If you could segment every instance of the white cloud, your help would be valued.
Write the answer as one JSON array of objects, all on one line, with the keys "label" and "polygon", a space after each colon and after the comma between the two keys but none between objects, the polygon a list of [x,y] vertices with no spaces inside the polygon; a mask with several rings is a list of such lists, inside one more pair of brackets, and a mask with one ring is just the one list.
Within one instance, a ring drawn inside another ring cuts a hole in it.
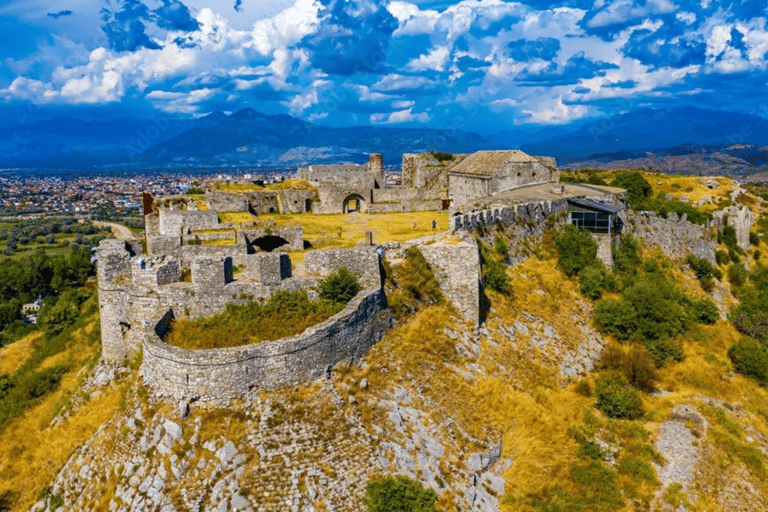
[{"label": "white cloud", "polygon": [[563,102],[563,97],[559,96],[555,98],[546,98],[538,105],[536,109],[523,110],[523,113],[528,115],[533,123],[547,124],[563,124],[592,115],[596,114],[596,110],[593,107],[585,105],[568,105]]},{"label": "white cloud", "polygon": [[157,107],[166,112],[190,114],[197,112],[197,104],[214,96],[217,91],[210,89],[200,89],[182,93],[157,90],[147,94],[146,98],[152,102]]},{"label": "white cloud", "polygon": [[685,23],[689,25],[693,24],[697,18],[695,13],[691,12],[686,12],[684,11],[676,13],[676,19]]},{"label": "white cloud", "polygon": [[406,66],[407,69],[415,71],[424,71],[429,70],[440,71],[444,71],[450,54],[449,49],[445,46],[440,46],[433,49],[427,54],[419,56],[418,58],[410,61]]},{"label": "white cloud", "polygon": [[645,17],[652,14],[659,14],[672,12],[676,10],[676,6],[668,0],[646,0],[645,5],[637,5],[635,1],[631,0],[616,0],[603,10],[600,11],[586,23],[588,27],[593,28],[604,27],[631,20]]},{"label": "white cloud", "polygon": [[251,40],[243,44],[245,47],[254,48],[263,55],[269,55],[277,49],[283,49],[295,44],[305,36],[316,31],[319,21],[317,16],[319,4],[311,0],[297,0],[294,5],[282,11],[273,17],[255,22],[251,34]]},{"label": "white cloud", "polygon": [[378,113],[370,115],[370,122],[374,124],[393,124],[409,122],[416,122],[425,123],[431,119],[427,112],[415,113],[417,114],[412,113],[412,108],[407,109],[390,113]]}]

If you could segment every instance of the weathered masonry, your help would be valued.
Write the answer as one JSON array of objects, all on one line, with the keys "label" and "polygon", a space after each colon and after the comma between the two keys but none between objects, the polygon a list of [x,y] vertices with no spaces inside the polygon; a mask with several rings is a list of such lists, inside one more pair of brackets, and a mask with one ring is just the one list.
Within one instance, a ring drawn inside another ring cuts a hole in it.
[{"label": "weathered masonry", "polygon": [[[266,252],[221,254],[217,251],[210,254],[193,251],[207,246],[189,246],[192,250],[169,254],[142,255],[140,244],[110,239],[102,241],[96,251],[102,338],[102,359],[120,365],[142,350],[143,354],[141,372],[146,382],[160,395],[178,398],[227,399],[254,388],[269,388],[314,379],[326,374],[332,366],[342,361],[356,361],[390,328],[391,318],[381,286],[380,253],[377,247],[317,250],[305,254],[305,277],[292,277],[288,254]],[[297,336],[230,349],[188,350],[170,346],[162,340],[174,318],[194,318],[222,312],[229,303],[242,304],[257,298],[267,298],[279,290],[313,289],[319,278],[336,271],[342,264],[355,274],[364,289],[339,314]],[[233,273],[233,261],[240,262],[239,273]],[[239,246],[221,246],[231,251]]]}]

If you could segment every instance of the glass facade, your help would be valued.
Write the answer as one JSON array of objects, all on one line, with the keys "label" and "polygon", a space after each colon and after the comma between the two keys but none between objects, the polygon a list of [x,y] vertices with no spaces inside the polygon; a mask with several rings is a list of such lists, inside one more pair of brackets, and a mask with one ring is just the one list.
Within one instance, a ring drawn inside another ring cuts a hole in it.
[{"label": "glass facade", "polygon": [[611,219],[609,214],[598,212],[570,212],[570,220],[572,224],[581,229],[585,229],[592,232],[599,233],[610,233],[610,223]]}]

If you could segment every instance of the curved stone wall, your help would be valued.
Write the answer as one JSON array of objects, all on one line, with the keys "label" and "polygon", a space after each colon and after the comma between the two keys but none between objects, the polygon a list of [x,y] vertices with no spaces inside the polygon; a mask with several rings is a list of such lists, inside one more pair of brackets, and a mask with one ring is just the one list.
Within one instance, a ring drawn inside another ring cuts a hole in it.
[{"label": "curved stone wall", "polygon": [[155,389],[159,395],[181,399],[224,400],[241,395],[254,388],[269,389],[314,380],[324,376],[332,366],[342,361],[353,362],[364,356],[391,326],[391,318],[384,293],[379,287],[360,292],[340,313],[296,336],[238,347],[206,350],[185,350],[165,343],[153,333],[146,334],[143,341],[143,361],[140,372],[146,384]]}]

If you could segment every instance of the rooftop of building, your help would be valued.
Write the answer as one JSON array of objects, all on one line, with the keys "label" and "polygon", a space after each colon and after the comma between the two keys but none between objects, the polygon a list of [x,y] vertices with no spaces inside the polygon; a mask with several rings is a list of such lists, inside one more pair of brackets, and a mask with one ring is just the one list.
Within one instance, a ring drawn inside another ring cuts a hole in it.
[{"label": "rooftop of building", "polygon": [[488,176],[503,166],[508,163],[541,163],[545,165],[538,157],[529,155],[519,150],[501,150],[499,151],[478,151],[469,155],[451,169],[450,173],[457,173],[484,176]]}]

